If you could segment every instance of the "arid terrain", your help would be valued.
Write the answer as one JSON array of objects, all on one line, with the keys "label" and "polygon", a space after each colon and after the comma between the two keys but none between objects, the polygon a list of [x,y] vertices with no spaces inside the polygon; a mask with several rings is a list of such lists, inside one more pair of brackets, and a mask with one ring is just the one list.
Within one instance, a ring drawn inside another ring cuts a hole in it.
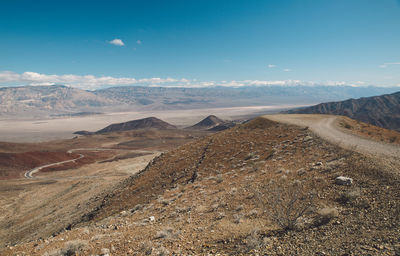
[{"label": "arid terrain", "polygon": [[213,108],[182,110],[148,111],[116,112],[104,114],[90,115],[86,116],[64,117],[45,119],[24,119],[20,120],[12,119],[4,119],[0,120],[0,141],[15,142],[43,142],[52,140],[69,139],[75,137],[74,132],[81,130],[96,131],[114,123],[124,122],[132,120],[154,116],[182,128],[192,125],[206,117],[211,113],[225,120],[244,119],[270,113],[276,113],[284,109],[296,106],[292,105],[278,105],[276,106],[266,105],[264,106],[232,107],[226,108]]},{"label": "arid terrain", "polygon": [[[204,255],[210,254],[236,255],[398,255],[400,251],[400,242],[398,238],[400,223],[400,188],[398,155],[387,155],[388,161],[380,154],[386,154],[386,149],[398,150],[397,144],[380,142],[383,150],[373,154],[364,150],[364,139],[374,144],[379,142],[350,132],[353,131],[340,126],[341,117],[301,116],[275,116],[261,117],[227,130],[195,139],[163,149],[164,153],[155,152],[151,155],[93,164],[65,171],[43,173],[33,179],[7,181],[8,187],[2,185],[3,193],[2,206],[7,213],[1,222],[3,233],[2,239],[7,245],[1,253],[5,255]],[[336,133],[324,132],[319,123],[326,123],[326,118],[335,118],[328,126]],[[337,136],[344,136],[345,142],[336,142]],[[146,167],[146,162],[157,155]],[[23,215],[29,209],[29,214]]]},{"label": "arid terrain", "polygon": [[210,134],[208,131],[189,131],[174,129],[167,129],[163,130],[152,128],[151,123],[148,129],[138,129],[126,131],[79,136],[73,139],[53,141],[40,143],[19,143],[1,142],[0,157],[0,182],[1,186],[0,199],[1,203],[0,236],[0,241],[2,245],[51,235],[65,228],[72,223],[79,222],[81,217],[91,211],[97,206],[91,202],[106,193],[110,193],[117,184],[131,175],[143,169],[151,159],[165,151]]}]

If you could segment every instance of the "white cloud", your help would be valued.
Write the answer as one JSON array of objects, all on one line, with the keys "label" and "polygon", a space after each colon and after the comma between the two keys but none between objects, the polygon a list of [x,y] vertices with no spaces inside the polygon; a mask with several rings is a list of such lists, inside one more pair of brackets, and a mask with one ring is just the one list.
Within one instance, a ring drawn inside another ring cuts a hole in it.
[{"label": "white cloud", "polygon": [[108,76],[100,76],[86,75],[82,76],[70,74],[64,75],[50,75],[33,72],[25,72],[21,74],[9,71],[0,72],[0,84],[7,84],[38,85],[49,85],[60,84],[83,89],[93,89],[100,88],[104,86],[112,86],[135,85],[135,84],[146,85],[156,84],[160,85],[168,83],[174,83],[178,82],[185,83],[189,80],[183,79],[180,80],[171,78],[150,78],[138,79],[127,77],[120,78]]},{"label": "white cloud", "polygon": [[387,68],[389,66],[396,65],[400,65],[400,62],[394,62],[390,63],[385,63],[381,65],[378,66],[381,68]]},{"label": "white cloud", "polygon": [[123,46],[125,45],[123,41],[120,39],[116,39],[118,38],[114,39],[108,42],[108,43],[118,46]]},{"label": "white cloud", "polygon": [[273,64],[268,64],[268,66],[266,67],[271,68],[275,68],[277,66]]},{"label": "white cloud", "polygon": [[292,70],[290,69],[283,69],[284,72],[290,72]]},{"label": "white cloud", "polygon": [[136,42],[139,46],[140,44],[141,46],[142,42],[141,40],[137,40]]},{"label": "white cloud", "polygon": [[51,75],[32,72],[17,73],[9,71],[0,72],[0,87],[14,85],[30,85],[34,86],[39,85],[52,85],[59,84],[87,90],[92,90],[105,87],[134,85],[141,86],[166,87],[175,87],[200,88],[217,86],[232,87],[255,86],[314,86],[318,85],[333,86],[344,86],[344,85],[357,87],[366,85],[366,83],[362,81],[349,82],[343,81],[326,81],[320,82],[296,80],[252,80],[208,81],[199,81],[195,79],[191,79],[191,80],[183,78],[179,79],[169,77],[165,78],[141,78],[139,79],[131,77],[114,77],[110,76],[78,75],[69,74],[63,75]]}]

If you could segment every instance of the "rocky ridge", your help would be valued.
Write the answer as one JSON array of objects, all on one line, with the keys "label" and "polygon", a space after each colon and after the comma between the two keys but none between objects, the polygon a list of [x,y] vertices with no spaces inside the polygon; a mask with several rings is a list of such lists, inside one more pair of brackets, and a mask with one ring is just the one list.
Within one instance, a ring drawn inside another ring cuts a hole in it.
[{"label": "rocky ridge", "polygon": [[348,116],[353,119],[388,129],[400,131],[400,92],[396,92],[396,93],[379,96],[354,99],[349,99],[344,101],[324,103],[305,108],[290,110],[286,113],[295,114],[327,114]]}]

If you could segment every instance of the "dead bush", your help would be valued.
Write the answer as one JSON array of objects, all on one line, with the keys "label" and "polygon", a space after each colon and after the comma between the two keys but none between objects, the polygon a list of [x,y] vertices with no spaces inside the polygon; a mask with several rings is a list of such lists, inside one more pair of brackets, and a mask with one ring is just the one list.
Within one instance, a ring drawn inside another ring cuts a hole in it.
[{"label": "dead bush", "polygon": [[314,193],[305,193],[301,182],[297,182],[283,181],[285,182],[273,183],[269,186],[266,186],[257,191],[256,195],[264,212],[269,212],[272,220],[284,231],[295,229],[297,220],[305,215],[313,205]]},{"label": "dead bush", "polygon": [[84,249],[88,244],[88,242],[84,240],[74,240],[72,241],[66,242],[64,247],[51,252],[44,255],[48,256],[72,256],[76,255]]}]

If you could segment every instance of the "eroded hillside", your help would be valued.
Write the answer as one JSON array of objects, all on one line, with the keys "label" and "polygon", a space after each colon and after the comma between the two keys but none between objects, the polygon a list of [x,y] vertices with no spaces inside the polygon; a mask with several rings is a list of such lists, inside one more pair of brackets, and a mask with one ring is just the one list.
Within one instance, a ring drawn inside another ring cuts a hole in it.
[{"label": "eroded hillside", "polygon": [[[400,224],[400,191],[398,176],[387,171],[386,166],[353,152],[343,150],[316,137],[308,130],[259,118],[250,122],[187,144],[163,154],[155,159],[141,172],[124,181],[113,193],[98,199],[102,205],[83,218],[82,223],[74,225],[72,229],[55,236],[9,247],[2,254],[9,255],[19,254],[40,255],[73,255],[68,253],[78,253],[82,255],[182,255],[205,255],[209,253],[219,253],[223,255],[247,255],[251,254],[286,255],[395,255],[400,249],[398,237]],[[339,185],[334,181],[339,175],[352,178],[352,185]]]}]

